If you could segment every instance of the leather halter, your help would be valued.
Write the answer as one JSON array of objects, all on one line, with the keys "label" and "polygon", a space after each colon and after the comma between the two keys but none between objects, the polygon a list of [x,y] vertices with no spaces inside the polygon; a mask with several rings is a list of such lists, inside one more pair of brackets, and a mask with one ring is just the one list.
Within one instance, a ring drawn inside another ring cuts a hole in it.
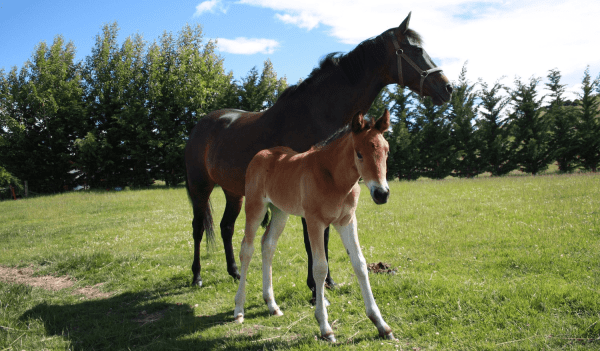
[{"label": "leather halter", "polygon": [[398,68],[399,84],[404,87],[403,81],[402,64],[402,57],[419,73],[421,77],[420,82],[420,86],[419,95],[422,100],[423,97],[423,93],[422,95],[424,80],[432,73],[439,72],[443,71],[438,66],[428,70],[423,70],[408,56],[404,53],[399,44],[394,33],[391,33],[396,55],[397,56]]}]

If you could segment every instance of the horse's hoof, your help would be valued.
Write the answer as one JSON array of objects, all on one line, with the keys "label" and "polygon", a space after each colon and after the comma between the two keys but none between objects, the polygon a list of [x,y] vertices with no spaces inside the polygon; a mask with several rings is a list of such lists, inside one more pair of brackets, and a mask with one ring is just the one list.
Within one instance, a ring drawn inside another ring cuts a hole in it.
[{"label": "horse's hoof", "polygon": [[241,278],[241,276],[238,270],[236,269],[235,271],[231,272],[229,272],[230,276],[231,276],[236,280],[240,280]]},{"label": "horse's hoof", "polygon": [[338,342],[333,334],[334,333],[327,333],[329,334],[322,335],[321,338],[326,341],[334,343]]},{"label": "horse's hoof", "polygon": [[243,314],[238,314],[235,318],[235,322],[241,324],[244,322],[244,318]]},{"label": "horse's hoof", "polygon": [[328,289],[332,290],[336,288],[337,286],[337,285],[331,277],[328,277],[325,281],[325,287]]},{"label": "horse's hoof", "polygon": [[202,287],[203,284],[202,279],[198,279],[200,278],[193,280],[192,285],[191,283],[192,287]]},{"label": "horse's hoof", "polygon": [[283,314],[279,308],[278,308],[270,315],[274,316],[278,316],[276,317],[283,316]]}]

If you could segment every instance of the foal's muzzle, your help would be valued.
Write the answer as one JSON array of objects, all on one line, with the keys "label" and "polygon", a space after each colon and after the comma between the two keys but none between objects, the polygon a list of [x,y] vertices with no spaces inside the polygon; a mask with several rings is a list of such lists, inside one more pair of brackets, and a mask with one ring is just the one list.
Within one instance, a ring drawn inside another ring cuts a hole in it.
[{"label": "foal's muzzle", "polygon": [[388,200],[390,192],[389,193],[389,188],[374,187],[371,191],[371,195],[373,200],[376,204],[385,204]]}]

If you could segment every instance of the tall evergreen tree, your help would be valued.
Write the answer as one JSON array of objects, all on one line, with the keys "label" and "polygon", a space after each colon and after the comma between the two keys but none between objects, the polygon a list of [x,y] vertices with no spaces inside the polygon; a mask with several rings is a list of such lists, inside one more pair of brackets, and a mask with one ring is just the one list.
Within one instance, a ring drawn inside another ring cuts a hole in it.
[{"label": "tall evergreen tree", "polygon": [[85,145],[84,150],[80,149],[79,166],[87,172],[87,178],[90,185],[95,186],[112,187],[118,185],[126,185],[127,175],[123,174],[126,168],[125,163],[127,153],[122,142],[122,137],[118,119],[124,105],[124,90],[127,83],[123,66],[119,66],[119,62],[122,58],[117,41],[119,28],[116,22],[102,26],[101,34],[96,35],[96,41],[91,55],[86,57],[83,72],[83,76],[86,84],[85,97],[89,122],[93,129],[77,142],[79,147]]},{"label": "tall evergreen tree", "polygon": [[509,102],[508,98],[504,97],[499,94],[504,88],[502,84],[498,81],[491,87],[486,83],[480,80],[480,87],[479,94],[481,101],[480,106],[480,119],[476,121],[477,129],[476,135],[480,151],[480,164],[484,171],[490,172],[492,176],[499,176],[507,174],[516,167],[512,160],[512,153],[510,147],[510,135],[507,126],[508,120],[502,116],[503,111]]},{"label": "tall evergreen tree", "polygon": [[452,97],[449,105],[450,107],[448,115],[451,125],[451,138],[452,144],[456,151],[456,158],[452,174],[454,176],[471,178],[483,172],[479,159],[478,151],[479,147],[475,134],[475,130],[473,122],[476,116],[476,108],[475,100],[477,96],[474,91],[475,85],[470,84],[466,77],[466,62],[460,74],[458,82],[454,84]]},{"label": "tall evergreen tree", "polygon": [[561,172],[571,172],[577,167],[576,158],[575,120],[571,109],[565,107],[565,100],[563,96],[565,92],[565,84],[560,84],[561,74],[558,69],[551,69],[547,77],[549,82],[545,84],[550,93],[548,96],[550,99],[550,103],[547,109],[547,117],[550,121],[552,135],[550,141],[551,154],[550,158],[557,161],[558,167]]},{"label": "tall evergreen tree", "polygon": [[416,180],[420,176],[419,169],[418,127],[413,122],[413,114],[410,108],[412,92],[397,85],[389,91],[389,100],[392,105],[390,109],[390,114],[395,117],[392,120],[392,130],[386,137],[390,146],[390,153],[388,159],[388,179],[398,178],[404,180]]},{"label": "tall evergreen tree", "polygon": [[66,42],[62,36],[57,36],[49,48],[44,41],[36,46],[32,58],[26,62],[19,72],[14,68],[3,81],[2,100],[4,106],[0,106],[7,118],[3,118],[5,125],[0,132],[3,140],[0,144],[0,164],[15,177],[28,182],[33,192],[58,192],[73,185],[76,175],[73,171],[72,161],[74,150],[74,140],[85,131],[85,122],[83,118],[82,92],[80,67],[74,62],[75,48],[72,42]]},{"label": "tall evergreen tree", "polygon": [[416,118],[416,125],[419,131],[416,137],[418,138],[417,144],[420,154],[420,161],[419,163],[420,175],[434,179],[442,179],[450,175],[456,163],[456,150],[451,139],[451,126],[445,115],[449,105],[435,106],[430,98],[425,98],[421,104],[417,107]]},{"label": "tall evergreen tree", "polygon": [[577,153],[579,157],[579,164],[586,170],[596,172],[600,163],[600,97],[597,92],[600,88],[600,76],[592,81],[590,75],[588,66],[584,73],[584,77],[582,81],[582,93],[579,94],[580,100],[580,104],[579,108],[575,109],[575,115],[577,131],[576,133],[577,147]]},{"label": "tall evergreen tree", "polygon": [[277,79],[277,75],[273,68],[272,62],[268,58],[264,63],[263,69],[260,75],[255,66],[250,71],[246,77],[242,79],[241,85],[238,87],[239,101],[239,108],[248,111],[263,111],[274,105],[278,97],[287,87],[287,81],[285,77]]},{"label": "tall evergreen tree", "polygon": [[511,134],[514,138],[512,148],[515,152],[514,157],[514,161],[520,165],[522,171],[535,175],[547,169],[548,165],[551,161],[549,143],[550,139],[549,130],[550,123],[548,117],[541,114],[541,107],[543,98],[537,98],[537,86],[541,80],[532,77],[528,83],[523,83],[518,77],[515,81],[516,88],[511,91],[511,99],[514,110],[510,115],[510,126]]}]

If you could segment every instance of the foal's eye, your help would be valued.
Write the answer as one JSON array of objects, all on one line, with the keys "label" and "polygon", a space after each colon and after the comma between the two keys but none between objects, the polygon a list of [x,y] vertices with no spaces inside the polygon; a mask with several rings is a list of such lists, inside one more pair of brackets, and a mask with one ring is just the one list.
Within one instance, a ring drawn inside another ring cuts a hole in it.
[{"label": "foal's eye", "polygon": [[362,160],[362,156],[360,152],[357,151],[356,153],[359,160]]}]

